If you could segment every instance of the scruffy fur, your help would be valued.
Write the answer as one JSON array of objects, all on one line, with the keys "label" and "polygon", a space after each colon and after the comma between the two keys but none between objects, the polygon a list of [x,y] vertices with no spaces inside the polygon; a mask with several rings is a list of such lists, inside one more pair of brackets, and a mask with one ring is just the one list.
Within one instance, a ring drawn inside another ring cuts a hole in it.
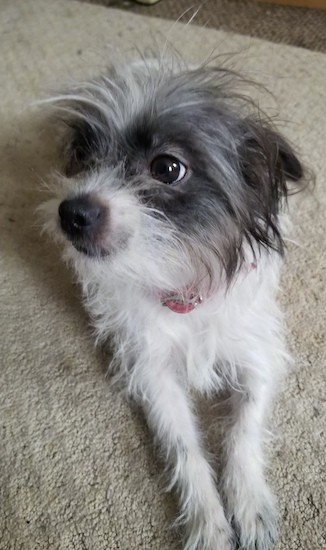
[{"label": "scruffy fur", "polygon": [[[64,246],[64,258],[74,267],[98,340],[110,338],[114,352],[111,368],[114,381],[142,405],[149,425],[164,454],[170,473],[170,488],[177,488],[180,504],[180,517],[185,529],[184,550],[268,550],[277,538],[277,514],[274,498],[266,482],[264,472],[263,440],[267,411],[289,359],[283,342],[282,319],[275,297],[284,248],[283,236],[288,180],[295,186],[302,177],[302,168],[291,147],[271,126],[248,99],[240,94],[241,79],[234,72],[221,68],[202,67],[191,70],[179,60],[170,64],[144,61],[112,67],[104,76],[90,82],[79,84],[50,101],[64,129],[63,152],[65,175],[57,177],[54,198],[42,206],[46,230]],[[226,388],[230,391],[231,411],[222,445],[224,466],[221,478],[217,481],[207,459],[192,405],[191,389],[207,395]],[[169,167],[186,176],[171,183],[162,182],[155,176],[163,167],[154,160],[171,155],[177,164]],[[177,295],[177,303],[188,304],[196,294],[198,304],[188,312],[179,313],[167,306],[167,300]]]}]

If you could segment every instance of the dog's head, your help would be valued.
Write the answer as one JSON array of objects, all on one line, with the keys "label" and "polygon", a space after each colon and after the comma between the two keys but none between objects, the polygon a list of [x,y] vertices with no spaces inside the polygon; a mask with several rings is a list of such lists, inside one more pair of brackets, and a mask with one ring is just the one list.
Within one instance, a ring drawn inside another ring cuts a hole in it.
[{"label": "dog's head", "polygon": [[48,224],[52,231],[64,237],[67,255],[74,261],[77,271],[91,269],[94,264],[101,267],[101,271],[120,270],[121,276],[133,274],[141,283],[160,288],[177,289],[206,280],[210,285],[215,278],[230,281],[245,259],[247,249],[256,256],[261,248],[283,252],[283,243],[278,220],[280,211],[288,193],[287,180],[297,181],[302,178],[303,170],[291,147],[250,105],[237,91],[238,76],[224,69],[164,70],[153,63],[128,65],[88,84],[77,86],[66,95],[56,98],[57,112],[67,130],[64,137],[65,180],[64,191],[51,205]]}]

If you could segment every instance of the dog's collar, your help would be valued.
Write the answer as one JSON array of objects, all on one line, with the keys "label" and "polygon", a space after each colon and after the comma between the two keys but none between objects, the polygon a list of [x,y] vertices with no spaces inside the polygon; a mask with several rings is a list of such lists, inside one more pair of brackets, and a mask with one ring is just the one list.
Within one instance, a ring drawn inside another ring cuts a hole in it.
[{"label": "dog's collar", "polygon": [[[188,313],[192,311],[199,305],[203,302],[203,296],[199,292],[191,290],[183,294],[174,293],[168,294],[160,294],[160,300],[162,305],[169,308],[172,311],[176,313],[184,314]],[[248,272],[253,270],[257,268],[256,262],[251,262],[248,266]]]},{"label": "dog's collar", "polygon": [[179,294],[168,294],[161,297],[161,305],[168,307],[172,312],[184,314],[188,313],[194,310],[203,300],[202,295],[198,293],[191,292],[188,296]]}]

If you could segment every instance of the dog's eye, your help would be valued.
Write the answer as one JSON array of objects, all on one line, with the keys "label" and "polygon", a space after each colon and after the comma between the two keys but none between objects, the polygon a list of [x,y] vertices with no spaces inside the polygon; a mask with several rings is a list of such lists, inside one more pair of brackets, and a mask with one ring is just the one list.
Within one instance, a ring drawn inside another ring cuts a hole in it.
[{"label": "dog's eye", "polygon": [[162,155],[157,157],[152,161],[151,166],[151,173],[154,178],[166,184],[170,184],[178,182],[184,178],[187,172],[186,166],[180,162],[177,158],[167,155]]}]

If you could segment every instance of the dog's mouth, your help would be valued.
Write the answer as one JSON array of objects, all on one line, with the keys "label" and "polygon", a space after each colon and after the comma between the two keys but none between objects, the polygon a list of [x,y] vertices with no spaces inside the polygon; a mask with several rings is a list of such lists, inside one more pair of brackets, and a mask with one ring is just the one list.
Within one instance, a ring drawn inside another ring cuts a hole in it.
[{"label": "dog's mouth", "polygon": [[77,251],[82,254],[90,258],[97,258],[97,259],[106,257],[109,255],[109,251],[102,248],[97,247],[93,245],[85,245],[84,243],[80,243],[76,241],[72,241],[72,244]]}]

